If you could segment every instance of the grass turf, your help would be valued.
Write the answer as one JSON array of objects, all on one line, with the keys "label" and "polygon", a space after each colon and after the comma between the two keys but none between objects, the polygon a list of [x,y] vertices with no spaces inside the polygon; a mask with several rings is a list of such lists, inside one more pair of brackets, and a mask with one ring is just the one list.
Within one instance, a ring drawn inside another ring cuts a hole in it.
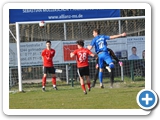
[{"label": "grass turf", "polygon": [[[114,88],[110,88],[110,83],[108,82],[104,83],[105,88],[103,89],[100,88],[98,82],[95,87],[91,89],[91,92],[87,91],[88,95],[84,95],[80,85],[78,84],[73,87],[70,86],[72,85],[60,85],[60,83],[57,83],[58,89],[57,91],[53,89],[51,83],[47,83],[46,92],[42,92],[41,84],[23,85],[23,90],[26,92],[15,92],[17,88],[12,88],[12,92],[9,93],[9,109],[140,109],[136,102],[136,96],[138,92],[142,89],[144,89],[145,81],[139,81],[141,80],[133,82],[132,81],[120,82],[115,82],[114,84]],[[87,89],[87,84],[86,87]]]}]

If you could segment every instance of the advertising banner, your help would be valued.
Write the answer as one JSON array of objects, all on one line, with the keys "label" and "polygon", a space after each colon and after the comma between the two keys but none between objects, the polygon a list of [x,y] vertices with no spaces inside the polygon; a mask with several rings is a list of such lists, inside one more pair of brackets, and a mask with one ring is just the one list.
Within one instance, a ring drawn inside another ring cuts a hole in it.
[{"label": "advertising banner", "polygon": [[[113,50],[113,51],[118,58],[122,60],[131,60],[134,58],[130,59],[131,54],[133,56],[132,54],[136,54],[137,57],[138,55],[137,59],[142,59],[142,53],[144,49],[145,51],[145,37],[143,36],[138,36],[136,37],[131,37],[119,38],[112,40],[107,40],[107,47]],[[21,65],[23,66],[42,65],[42,59],[41,54],[42,50],[46,48],[46,42],[44,41],[40,42],[24,42],[20,43],[20,47]],[[55,48],[56,53],[54,57],[53,62],[54,64],[73,63],[77,62],[75,57],[71,58],[70,57],[70,53],[77,49],[76,41],[51,41],[51,46],[54,50]],[[10,43],[9,46],[9,65],[12,66],[17,66],[17,48],[16,43]],[[85,42],[84,46],[86,49],[89,44],[90,46],[91,40],[86,40],[83,42]],[[133,52],[132,47],[136,47],[136,51]],[[95,53],[95,49],[93,46],[92,52]]]},{"label": "advertising banner", "polygon": [[52,20],[61,20],[78,19],[88,19],[99,18],[120,17],[120,9],[10,9],[9,11],[9,15],[10,23],[20,22],[31,21],[40,21],[45,20],[43,21]]}]

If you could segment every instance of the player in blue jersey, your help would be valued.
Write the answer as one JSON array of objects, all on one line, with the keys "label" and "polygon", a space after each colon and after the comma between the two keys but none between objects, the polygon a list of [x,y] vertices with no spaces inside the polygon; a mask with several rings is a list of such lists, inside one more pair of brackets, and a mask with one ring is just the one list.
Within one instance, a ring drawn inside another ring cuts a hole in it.
[{"label": "player in blue jersey", "polygon": [[[114,65],[110,55],[108,54],[107,43],[106,41],[109,40],[117,38],[126,36],[126,33],[123,33],[118,35],[108,36],[104,35],[100,35],[100,30],[98,29],[94,29],[93,32],[93,37],[94,35],[93,41],[92,39],[90,46],[89,44],[88,49],[91,50],[95,45],[95,51],[98,55],[98,59],[99,71],[99,75],[100,87],[103,88],[104,88],[103,83],[103,70],[104,64],[103,60],[104,61],[108,64],[110,69],[111,69],[112,72],[114,68]],[[113,87],[112,85],[111,87]]]},{"label": "player in blue jersey", "polygon": [[[114,70],[113,68],[111,72],[111,69],[107,66],[110,66],[104,62],[104,68],[106,68],[108,70],[110,77],[111,89],[113,87],[114,77]],[[119,63],[120,66],[123,66],[123,62],[120,61],[116,56],[112,50],[113,49],[107,48],[108,50],[108,52],[112,59],[113,59],[118,63]],[[91,87],[94,87],[96,83],[98,76],[99,72],[98,59],[97,57],[96,62],[96,69],[93,82]]]}]

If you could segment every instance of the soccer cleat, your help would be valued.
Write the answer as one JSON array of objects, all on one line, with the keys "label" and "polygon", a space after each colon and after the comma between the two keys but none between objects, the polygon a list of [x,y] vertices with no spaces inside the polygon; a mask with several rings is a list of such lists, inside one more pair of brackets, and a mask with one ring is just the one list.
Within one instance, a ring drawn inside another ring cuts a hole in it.
[{"label": "soccer cleat", "polygon": [[113,85],[110,85],[110,88],[113,88]]},{"label": "soccer cleat", "polygon": [[100,88],[104,88],[103,84],[102,86],[101,84]]},{"label": "soccer cleat", "polygon": [[106,66],[106,69],[109,71],[107,72],[111,72],[111,70],[109,66]]},{"label": "soccer cleat", "polygon": [[104,88],[103,83],[100,83],[100,88]]},{"label": "soccer cleat", "polygon": [[58,90],[58,88],[57,87],[53,87],[53,89]]},{"label": "soccer cleat", "polygon": [[45,92],[45,88],[42,88],[42,91]]},{"label": "soccer cleat", "polygon": [[87,93],[87,91],[84,91],[85,96]]}]

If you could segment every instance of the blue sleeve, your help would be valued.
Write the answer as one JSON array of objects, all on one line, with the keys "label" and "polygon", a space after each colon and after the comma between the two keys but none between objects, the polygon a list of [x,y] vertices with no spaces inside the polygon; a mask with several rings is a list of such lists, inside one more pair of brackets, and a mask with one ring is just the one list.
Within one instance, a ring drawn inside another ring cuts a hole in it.
[{"label": "blue sleeve", "polygon": [[106,36],[105,34],[105,39],[108,40],[110,40],[110,36]]},{"label": "blue sleeve", "polygon": [[93,46],[95,45],[95,39],[92,40],[90,45]]}]

